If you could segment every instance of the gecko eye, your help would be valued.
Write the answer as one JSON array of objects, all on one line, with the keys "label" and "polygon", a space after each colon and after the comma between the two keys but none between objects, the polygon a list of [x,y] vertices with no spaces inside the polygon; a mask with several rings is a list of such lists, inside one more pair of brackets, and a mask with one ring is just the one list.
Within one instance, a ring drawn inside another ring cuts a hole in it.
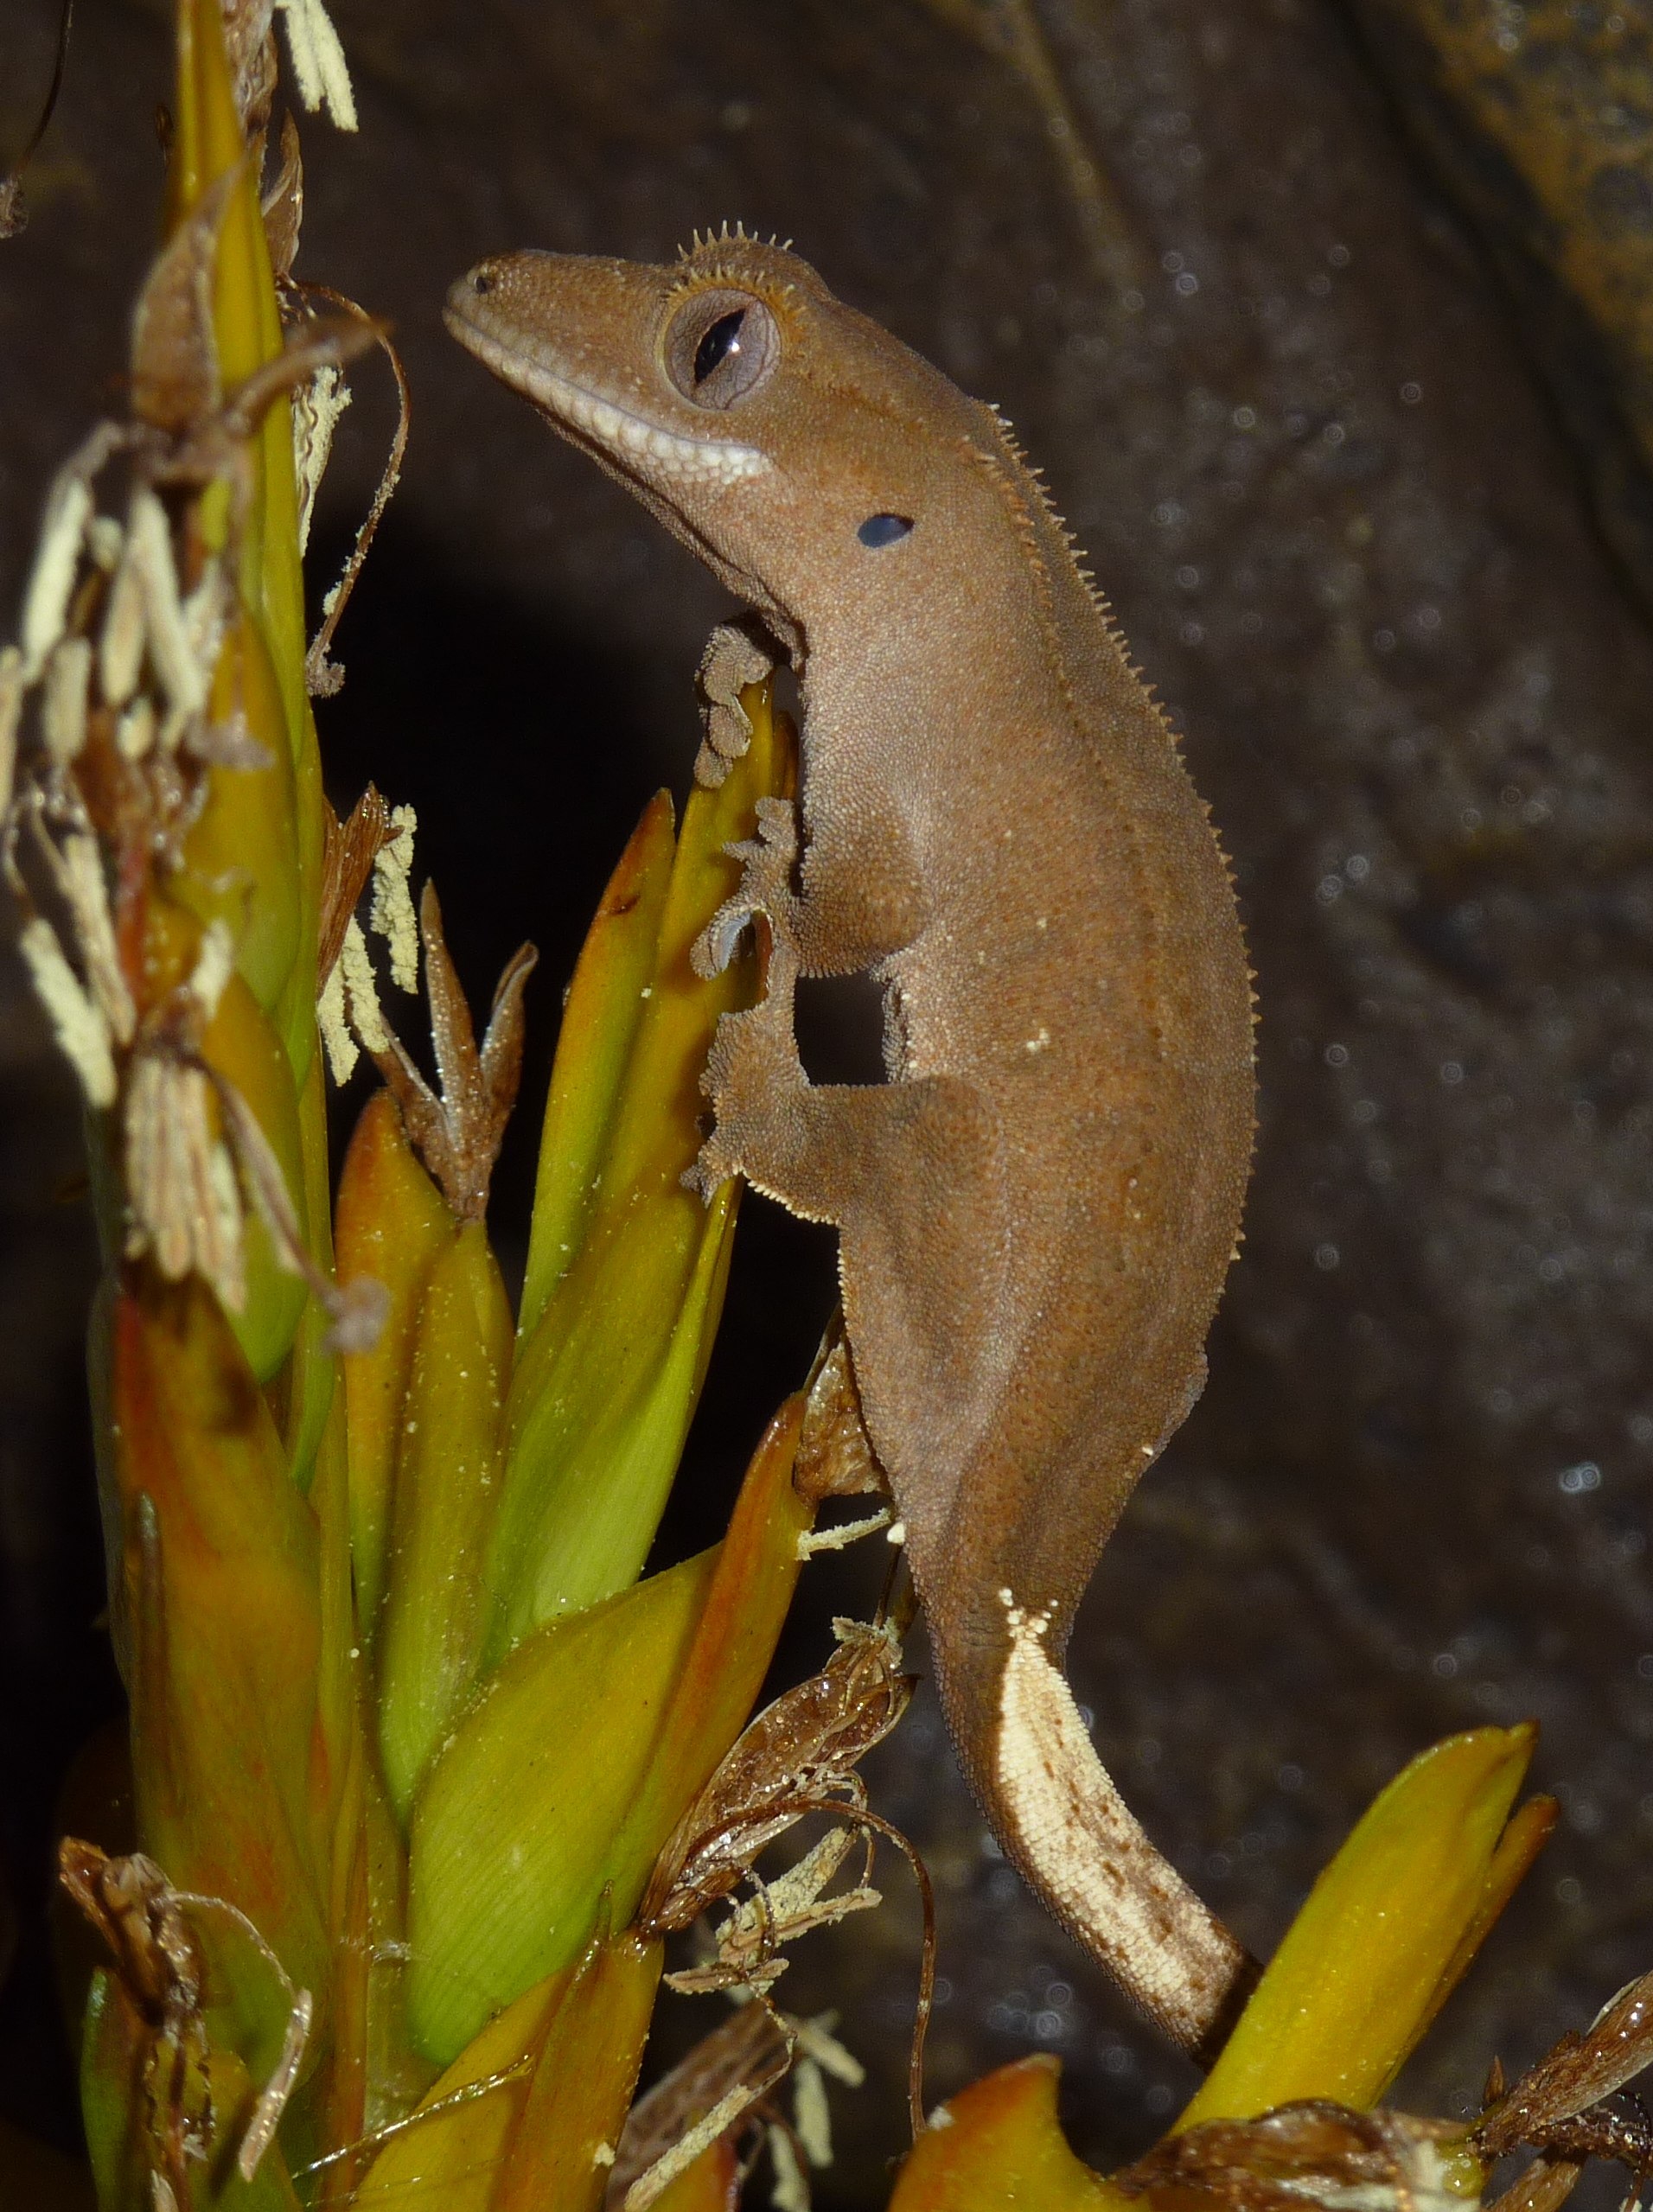
[{"label": "gecko eye", "polygon": [[769,308],[751,295],[720,288],[690,298],[668,329],[665,341],[665,362],[672,381],[682,395],[700,407],[724,411],[746,398],[767,379],[779,358],[781,339]]},{"label": "gecko eye", "polygon": [[912,531],[914,525],[911,518],[889,513],[871,515],[858,528],[857,536],[864,545],[875,549],[881,548],[899,541]]}]

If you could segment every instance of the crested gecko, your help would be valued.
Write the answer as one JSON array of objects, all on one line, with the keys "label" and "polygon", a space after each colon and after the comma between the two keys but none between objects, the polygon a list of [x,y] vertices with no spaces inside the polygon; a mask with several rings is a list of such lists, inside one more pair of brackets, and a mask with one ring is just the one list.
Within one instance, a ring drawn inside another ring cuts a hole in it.
[{"label": "crested gecko", "polygon": [[[702,671],[707,730],[696,774],[715,782],[748,734],[737,694],[785,651],[803,702],[801,802],[763,801],[738,890],[696,948],[701,971],[714,972],[756,916],[771,942],[765,998],[720,1023],[705,1078],[715,1119],[698,1171],[704,1189],[736,1172],[800,1214],[837,1226],[845,1326],[867,1432],[890,1485],[960,1763],[1005,1852],[1062,1922],[1178,2043],[1209,2050],[1254,1971],[1247,1954],[1150,1844],[1098,1760],[1061,1667],[1073,1612],[1125,1502],[1201,1390],[1205,1335],[1235,1246],[1254,1133],[1253,997],[1229,871],[1165,723],[1004,421],[826,288],[792,252],[725,230],[664,267],[526,251],[486,260],[451,288],[445,313],[452,334],[692,549],[758,619],[715,631]],[[886,1083],[812,1084],[794,1036],[796,979],[868,971],[884,985]]]}]

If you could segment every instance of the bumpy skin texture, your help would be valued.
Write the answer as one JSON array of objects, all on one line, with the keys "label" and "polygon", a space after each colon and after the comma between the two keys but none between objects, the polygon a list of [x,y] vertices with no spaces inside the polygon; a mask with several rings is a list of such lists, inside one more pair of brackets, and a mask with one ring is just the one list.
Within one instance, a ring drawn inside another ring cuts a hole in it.
[{"label": "bumpy skin texture", "polygon": [[[801,813],[769,805],[737,899],[709,934],[703,957],[715,963],[750,913],[767,915],[774,949],[765,1002],[722,1025],[708,1074],[716,1125],[701,1165],[709,1182],[737,1170],[798,1213],[838,1225],[846,1323],[869,1433],[891,1482],[957,1747],[973,1787],[1012,1858],[1075,1933],[1186,2046],[1209,2040],[1245,1973],[1244,1955],[1142,1838],[1091,1752],[1058,1668],[1075,1608],[1131,1490],[1198,1395],[1204,1339],[1236,1239],[1253,1137],[1250,983],[1228,870],[1166,726],[1073,555],[1065,532],[998,417],[827,290],[807,265],[778,248],[728,236],[699,244],[673,268],[524,252],[483,264],[451,290],[453,333],[637,495],[753,609],[792,658],[804,697]],[[886,987],[885,1086],[811,1086],[792,1028],[795,979],[871,969]],[[715,702],[752,663],[741,634],[718,633],[702,677],[712,706],[699,772],[714,779],[739,732]]]}]

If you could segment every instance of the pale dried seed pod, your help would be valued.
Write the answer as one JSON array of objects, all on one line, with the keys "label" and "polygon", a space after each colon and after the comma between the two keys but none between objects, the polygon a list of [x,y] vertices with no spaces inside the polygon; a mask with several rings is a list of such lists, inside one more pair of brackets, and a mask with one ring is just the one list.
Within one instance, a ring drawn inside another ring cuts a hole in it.
[{"label": "pale dried seed pod", "polygon": [[205,704],[208,672],[203,673],[186,624],[173,554],[170,527],[162,501],[148,486],[139,486],[133,494],[128,542],[144,600],[149,655],[169,710],[161,734],[163,746],[175,743],[185,722]]},{"label": "pale dried seed pod", "polygon": [[124,533],[118,520],[109,515],[98,513],[93,515],[86,530],[86,552],[94,565],[105,574],[112,575],[118,567],[124,543]]},{"label": "pale dried seed pod", "polygon": [[246,1304],[244,1215],[234,1166],[214,1126],[213,1087],[205,1070],[163,1049],[138,1052],[131,1065],[125,1109],[125,1168],[131,1214],[126,1248],[130,1257],[148,1252],[163,1277],[175,1281],[197,1272],[209,1283],[227,1312],[240,1313]]},{"label": "pale dried seed pod", "polygon": [[141,694],[128,704],[119,716],[115,732],[117,748],[124,758],[135,762],[144,759],[153,747],[157,730],[157,720],[153,702],[147,694]]},{"label": "pale dried seed pod", "polygon": [[82,751],[86,738],[92,649],[89,641],[83,636],[67,636],[53,648],[47,663],[41,694],[40,730],[49,757],[56,766],[67,767]]},{"label": "pale dried seed pod", "polygon": [[27,688],[23,674],[22,651],[14,644],[0,650],[0,821],[10,813],[14,792],[17,737]]},{"label": "pale dried seed pod", "polygon": [[402,803],[391,810],[389,819],[395,834],[380,845],[373,858],[373,884],[368,926],[386,940],[389,951],[392,980],[403,992],[416,992],[418,982],[419,934],[410,888],[418,816],[412,806]]},{"label": "pale dried seed pod", "polygon": [[203,684],[208,685],[220,657],[234,606],[234,589],[220,556],[215,553],[207,559],[199,582],[182,602],[182,610],[185,634]]},{"label": "pale dried seed pod", "polygon": [[811,2167],[819,2169],[833,2162],[830,2117],[823,2070],[818,2059],[805,2055],[794,2070],[794,2125]]},{"label": "pale dried seed pod", "polygon": [[131,535],[128,532],[111,584],[99,641],[99,671],[100,688],[105,703],[118,711],[129,702],[138,683],[146,641],[146,620],[144,594],[137,570],[137,556]]},{"label": "pale dried seed pod", "polygon": [[89,1105],[95,1110],[105,1110],[114,1104],[118,1085],[109,1027],[102,1013],[73,971],[49,921],[37,915],[26,921],[19,934],[18,947],[62,1051],[76,1072]]},{"label": "pale dried seed pod", "polygon": [[295,82],[303,105],[312,113],[325,106],[337,128],[352,133],[359,128],[354,92],[341,43],[321,0],[276,0],[284,21]]},{"label": "pale dried seed pod", "polygon": [[35,564],[26,591],[20,628],[26,681],[36,681],[51,651],[63,634],[86,532],[93,511],[93,493],[77,457],[57,477],[48,494]]},{"label": "pale dried seed pod", "polygon": [[42,841],[54,882],[73,924],[76,943],[90,990],[116,1045],[130,1044],[136,1030],[136,1009],[119,958],[101,851],[97,838],[82,831],[67,836],[61,851]]},{"label": "pale dried seed pod", "polygon": [[307,551],[316,498],[327,468],[338,421],[353,399],[350,389],[337,363],[322,363],[309,380],[296,386],[291,395],[295,466],[299,497],[298,536],[301,554]]}]

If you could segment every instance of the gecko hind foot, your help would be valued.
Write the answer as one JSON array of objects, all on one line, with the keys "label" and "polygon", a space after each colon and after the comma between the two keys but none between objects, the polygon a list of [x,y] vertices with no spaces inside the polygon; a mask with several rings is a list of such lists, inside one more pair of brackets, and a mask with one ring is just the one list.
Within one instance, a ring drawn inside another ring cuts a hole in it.
[{"label": "gecko hind foot", "polygon": [[743,1057],[750,1058],[750,1046],[755,1041],[762,1055],[766,1040],[753,1040],[752,1029],[759,1024],[760,1008],[721,1017],[700,1081],[701,1093],[714,1102],[715,1123],[682,1180],[708,1203],[723,1182],[744,1171],[744,1163],[737,1147],[730,1141],[729,1131]]}]

